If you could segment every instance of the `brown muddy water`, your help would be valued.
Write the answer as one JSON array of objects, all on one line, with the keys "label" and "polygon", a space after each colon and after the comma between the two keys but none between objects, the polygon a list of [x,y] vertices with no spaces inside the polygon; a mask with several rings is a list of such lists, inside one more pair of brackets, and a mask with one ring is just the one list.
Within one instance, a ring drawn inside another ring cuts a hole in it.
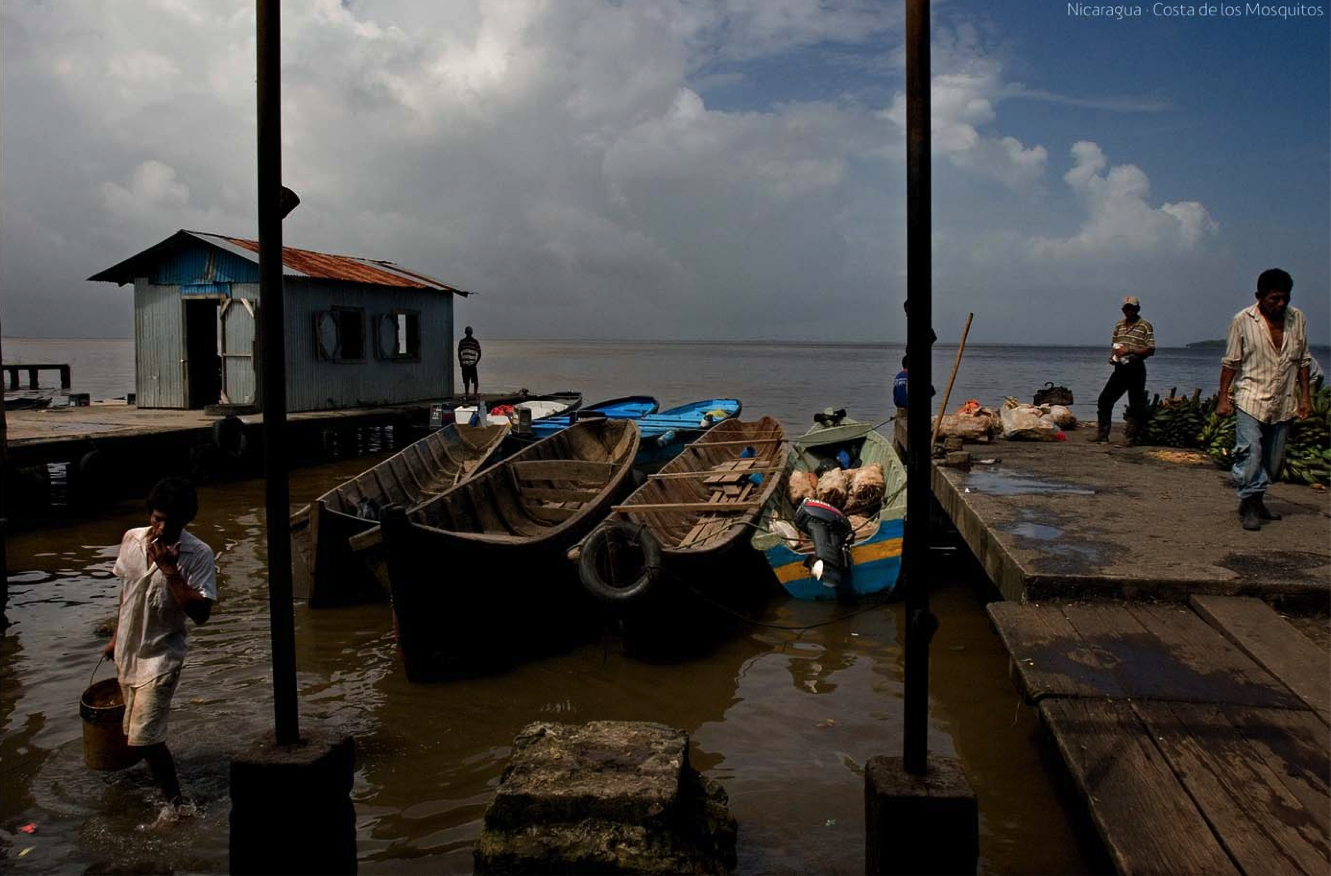
[{"label": "brown muddy water", "polygon": [[[725,785],[739,826],[740,873],[863,873],[863,765],[871,755],[900,753],[902,709],[902,605],[893,602],[848,616],[840,606],[796,602],[774,594],[759,620],[799,631],[737,623],[707,654],[676,660],[637,660],[613,633],[488,677],[426,684],[408,684],[396,659],[388,605],[295,612],[301,720],[327,722],[355,735],[358,746],[354,796],[361,873],[468,873],[486,802],[495,788],[517,730],[533,720],[653,719],[689,730],[694,765]],[[168,829],[142,829],[157,812],[156,793],[145,766],[114,773],[94,773],[84,766],[78,703],[105,641],[96,629],[114,616],[117,585],[110,572],[122,532],[144,522],[140,507],[124,503],[95,521],[10,534],[10,627],[3,640],[0,679],[0,828],[10,843],[4,870],[14,873],[82,872],[86,869],[222,873],[228,870],[228,757],[273,725],[264,553],[262,480],[203,488],[200,516],[190,529],[219,552],[219,605],[209,624],[191,631],[191,652],[172,712],[170,738],[186,789],[199,805],[200,817]],[[1007,675],[1007,658],[985,618],[982,603],[957,570],[944,568],[933,600],[942,625],[933,647],[930,749],[962,760],[980,798],[982,871],[996,873],[1075,873],[1088,867],[1044,761],[1034,712],[1022,704]],[[365,457],[292,473],[292,500],[301,504],[382,457]]]}]

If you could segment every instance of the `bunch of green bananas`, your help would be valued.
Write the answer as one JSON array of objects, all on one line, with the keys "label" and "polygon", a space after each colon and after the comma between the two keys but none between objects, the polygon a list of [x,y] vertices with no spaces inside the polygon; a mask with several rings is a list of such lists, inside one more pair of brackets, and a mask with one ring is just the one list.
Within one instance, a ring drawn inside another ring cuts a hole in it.
[{"label": "bunch of green bananas", "polygon": [[1312,396],[1313,410],[1310,417],[1294,421],[1287,445],[1282,479],[1288,482],[1310,484],[1331,482],[1331,388],[1320,384]]},{"label": "bunch of green bananas", "polygon": [[[1319,382],[1313,394],[1313,410],[1310,416],[1293,422],[1287,441],[1285,460],[1281,475],[1282,480],[1291,483],[1311,484],[1331,482],[1331,387]],[[1222,417],[1214,412],[1216,396],[1203,403],[1209,405],[1212,412],[1197,438],[1198,444],[1219,466],[1227,468],[1232,464],[1236,420],[1235,416]]]},{"label": "bunch of green bananas", "polygon": [[1141,435],[1138,440],[1143,444],[1182,448],[1193,448],[1199,446],[1199,435],[1216,403],[1214,398],[1201,400],[1201,389],[1196,389],[1190,398],[1176,396],[1176,388],[1171,390],[1168,398],[1163,400],[1157,395],[1147,410]]}]

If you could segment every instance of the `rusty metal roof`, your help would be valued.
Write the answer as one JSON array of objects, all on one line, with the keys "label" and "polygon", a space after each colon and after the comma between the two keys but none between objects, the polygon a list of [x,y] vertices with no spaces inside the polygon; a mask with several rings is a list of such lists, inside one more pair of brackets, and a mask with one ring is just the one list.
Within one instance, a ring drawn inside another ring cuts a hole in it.
[{"label": "rusty metal roof", "polygon": [[[391,262],[317,252],[283,246],[283,276],[302,277],[402,288],[430,289],[464,296],[471,294],[416,271],[406,269]],[[258,261],[259,245],[256,241],[182,229],[177,234],[118,264],[89,278],[125,284],[144,274],[147,265],[193,241],[202,242],[255,263]]]}]

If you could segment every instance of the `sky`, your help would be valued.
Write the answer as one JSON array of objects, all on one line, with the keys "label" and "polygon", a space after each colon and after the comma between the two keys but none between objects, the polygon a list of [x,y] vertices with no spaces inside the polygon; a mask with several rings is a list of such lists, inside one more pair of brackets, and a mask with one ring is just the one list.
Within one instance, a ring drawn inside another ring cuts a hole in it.
[{"label": "sky", "polygon": [[[905,339],[905,113],[902,3],[861,0],[288,0],[283,5],[283,179],[303,200],[283,225],[286,245],[397,262],[478,294],[457,302],[457,318],[484,337],[893,342]],[[1233,313],[1252,303],[1255,277],[1267,266],[1289,270],[1314,343],[1331,342],[1331,4],[1127,4],[1122,15],[1095,4],[1026,0],[936,0],[932,7],[934,323],[941,342],[955,341],[970,311],[973,343],[1106,344],[1124,295],[1137,295],[1162,347],[1222,336]],[[255,238],[254,3],[229,0],[5,0],[0,12],[0,320],[6,337],[129,337],[133,324],[132,289],[85,278],[184,229]]]}]

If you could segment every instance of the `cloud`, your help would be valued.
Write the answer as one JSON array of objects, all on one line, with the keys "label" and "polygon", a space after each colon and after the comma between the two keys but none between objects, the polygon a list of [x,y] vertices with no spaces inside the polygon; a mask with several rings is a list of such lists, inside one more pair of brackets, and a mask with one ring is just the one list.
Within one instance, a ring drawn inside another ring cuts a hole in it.
[{"label": "cloud", "polygon": [[1029,241],[1031,252],[1038,257],[1101,259],[1147,253],[1189,252],[1219,233],[1220,227],[1202,203],[1194,201],[1162,204],[1156,207],[1150,204],[1150,180],[1141,169],[1131,164],[1111,166],[1100,147],[1091,141],[1079,141],[1072,146],[1073,165],[1062,178],[1086,210],[1084,221],[1077,235],[1062,238],[1038,236]]},{"label": "cloud", "polygon": [[[935,154],[945,156],[953,165],[1016,190],[1028,189],[1042,178],[1049,157],[1045,147],[1038,145],[1028,147],[1011,135],[989,136],[981,132],[997,120],[997,104],[1011,92],[1002,77],[1003,63],[989,51],[976,27],[964,23],[951,30],[941,29],[935,37],[935,70],[942,70],[932,77],[930,94],[932,147]],[[904,132],[907,121],[906,95],[899,91],[885,115]]]}]

